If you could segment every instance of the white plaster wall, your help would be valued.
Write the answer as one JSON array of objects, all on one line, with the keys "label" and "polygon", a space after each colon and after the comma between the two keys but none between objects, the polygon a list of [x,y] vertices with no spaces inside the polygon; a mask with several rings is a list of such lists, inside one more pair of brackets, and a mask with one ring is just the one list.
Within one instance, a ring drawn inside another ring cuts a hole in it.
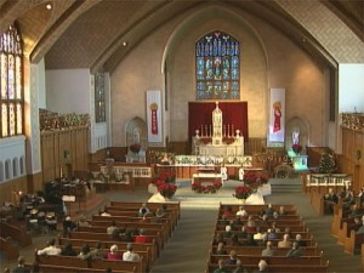
[{"label": "white plaster wall", "polygon": [[80,113],[78,114],[90,113],[90,73],[89,69],[61,69],[57,70],[46,70],[46,100],[47,110],[60,113]]},{"label": "white plaster wall", "polygon": [[346,112],[352,112],[356,111],[359,112],[364,112],[364,64],[340,64],[339,67],[339,113]]},{"label": "white plaster wall", "polygon": [[[25,136],[16,136],[14,137],[0,139],[0,183],[19,177],[26,175],[25,160]],[[5,174],[5,170],[6,162],[8,162],[9,170],[10,177],[6,178]],[[13,173],[13,169],[14,161],[17,167],[16,174]],[[19,165],[22,164],[22,166]]]},{"label": "white plaster wall", "polygon": [[40,62],[37,65],[38,71],[37,75],[38,79],[38,107],[42,109],[46,109],[46,84],[45,65],[44,58],[42,58]]}]

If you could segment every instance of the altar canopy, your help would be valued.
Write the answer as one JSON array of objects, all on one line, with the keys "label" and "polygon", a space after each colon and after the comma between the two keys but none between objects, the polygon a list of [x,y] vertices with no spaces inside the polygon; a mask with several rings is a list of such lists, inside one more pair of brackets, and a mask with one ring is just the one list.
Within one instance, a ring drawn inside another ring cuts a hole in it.
[{"label": "altar canopy", "polygon": [[[226,129],[227,134],[227,125],[229,125],[229,132],[231,136],[235,130],[239,129],[241,134],[246,142],[248,139],[248,125],[247,106],[247,102],[219,102],[219,107],[223,113],[223,130]],[[210,132],[210,125],[212,130],[212,118],[211,114],[214,109],[216,105],[215,102],[189,102],[189,111],[188,134],[189,140],[190,142],[195,134],[195,130],[199,130],[202,137]]]}]

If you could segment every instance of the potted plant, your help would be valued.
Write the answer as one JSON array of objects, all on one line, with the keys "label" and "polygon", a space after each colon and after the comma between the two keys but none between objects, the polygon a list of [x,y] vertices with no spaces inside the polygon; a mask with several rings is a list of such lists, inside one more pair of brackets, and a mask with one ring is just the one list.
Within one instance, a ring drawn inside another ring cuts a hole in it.
[{"label": "potted plant", "polygon": [[138,154],[140,152],[141,146],[139,143],[135,143],[131,145],[129,146],[131,147],[129,147],[132,152],[136,154]]},{"label": "potted plant", "polygon": [[300,153],[302,150],[302,146],[299,144],[297,143],[292,145],[292,149],[295,153],[296,154],[300,154]]},{"label": "potted plant", "polygon": [[158,190],[160,194],[164,197],[168,199],[171,199],[175,193],[177,189],[177,186],[175,184],[169,183],[167,183],[163,182],[165,183],[160,183],[158,186]]},{"label": "potted plant", "polygon": [[244,201],[251,195],[252,191],[252,189],[248,186],[239,186],[235,188],[235,194],[233,194],[234,197],[240,200],[244,200]]}]

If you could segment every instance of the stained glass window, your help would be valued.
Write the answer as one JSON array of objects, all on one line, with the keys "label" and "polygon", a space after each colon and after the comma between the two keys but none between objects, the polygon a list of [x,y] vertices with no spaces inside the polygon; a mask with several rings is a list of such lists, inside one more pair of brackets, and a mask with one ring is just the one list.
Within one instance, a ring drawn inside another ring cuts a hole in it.
[{"label": "stained glass window", "polygon": [[97,123],[106,121],[106,116],[105,95],[105,74],[103,73],[96,73],[95,78],[95,119]]},{"label": "stained glass window", "polygon": [[219,31],[215,31],[206,35],[197,41],[195,50],[196,58],[196,79],[197,99],[240,99],[240,65],[239,54],[240,56],[239,42],[230,35]]},{"label": "stained glass window", "polygon": [[0,34],[0,99],[1,110],[0,113],[0,137],[6,137],[23,134],[23,67],[22,60],[23,56],[21,39],[19,31],[15,25],[11,25],[6,32]]}]

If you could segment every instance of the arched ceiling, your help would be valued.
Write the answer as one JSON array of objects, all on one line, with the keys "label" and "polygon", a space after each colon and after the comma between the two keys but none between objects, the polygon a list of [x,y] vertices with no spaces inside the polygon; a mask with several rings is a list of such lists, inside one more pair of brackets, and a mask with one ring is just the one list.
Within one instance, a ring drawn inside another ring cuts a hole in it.
[{"label": "arched ceiling", "polygon": [[[315,58],[334,66],[338,63],[352,62],[357,63],[364,63],[364,1],[348,0],[297,1],[283,0],[264,1],[260,0],[251,1],[217,0],[204,1],[200,0],[173,1],[169,0],[47,0],[0,0],[0,32],[5,30],[10,23],[17,21],[25,41],[25,53],[29,55],[32,62],[37,62],[46,55],[46,68],[90,68],[94,71],[99,70],[112,71],[115,67],[130,50],[149,34],[159,27],[177,16],[194,9],[200,8],[206,5],[220,5],[239,11],[248,12],[264,20],[278,29]],[[49,11],[44,8],[47,3],[53,4],[53,9]],[[122,41],[128,41],[128,45],[123,48]]]}]

